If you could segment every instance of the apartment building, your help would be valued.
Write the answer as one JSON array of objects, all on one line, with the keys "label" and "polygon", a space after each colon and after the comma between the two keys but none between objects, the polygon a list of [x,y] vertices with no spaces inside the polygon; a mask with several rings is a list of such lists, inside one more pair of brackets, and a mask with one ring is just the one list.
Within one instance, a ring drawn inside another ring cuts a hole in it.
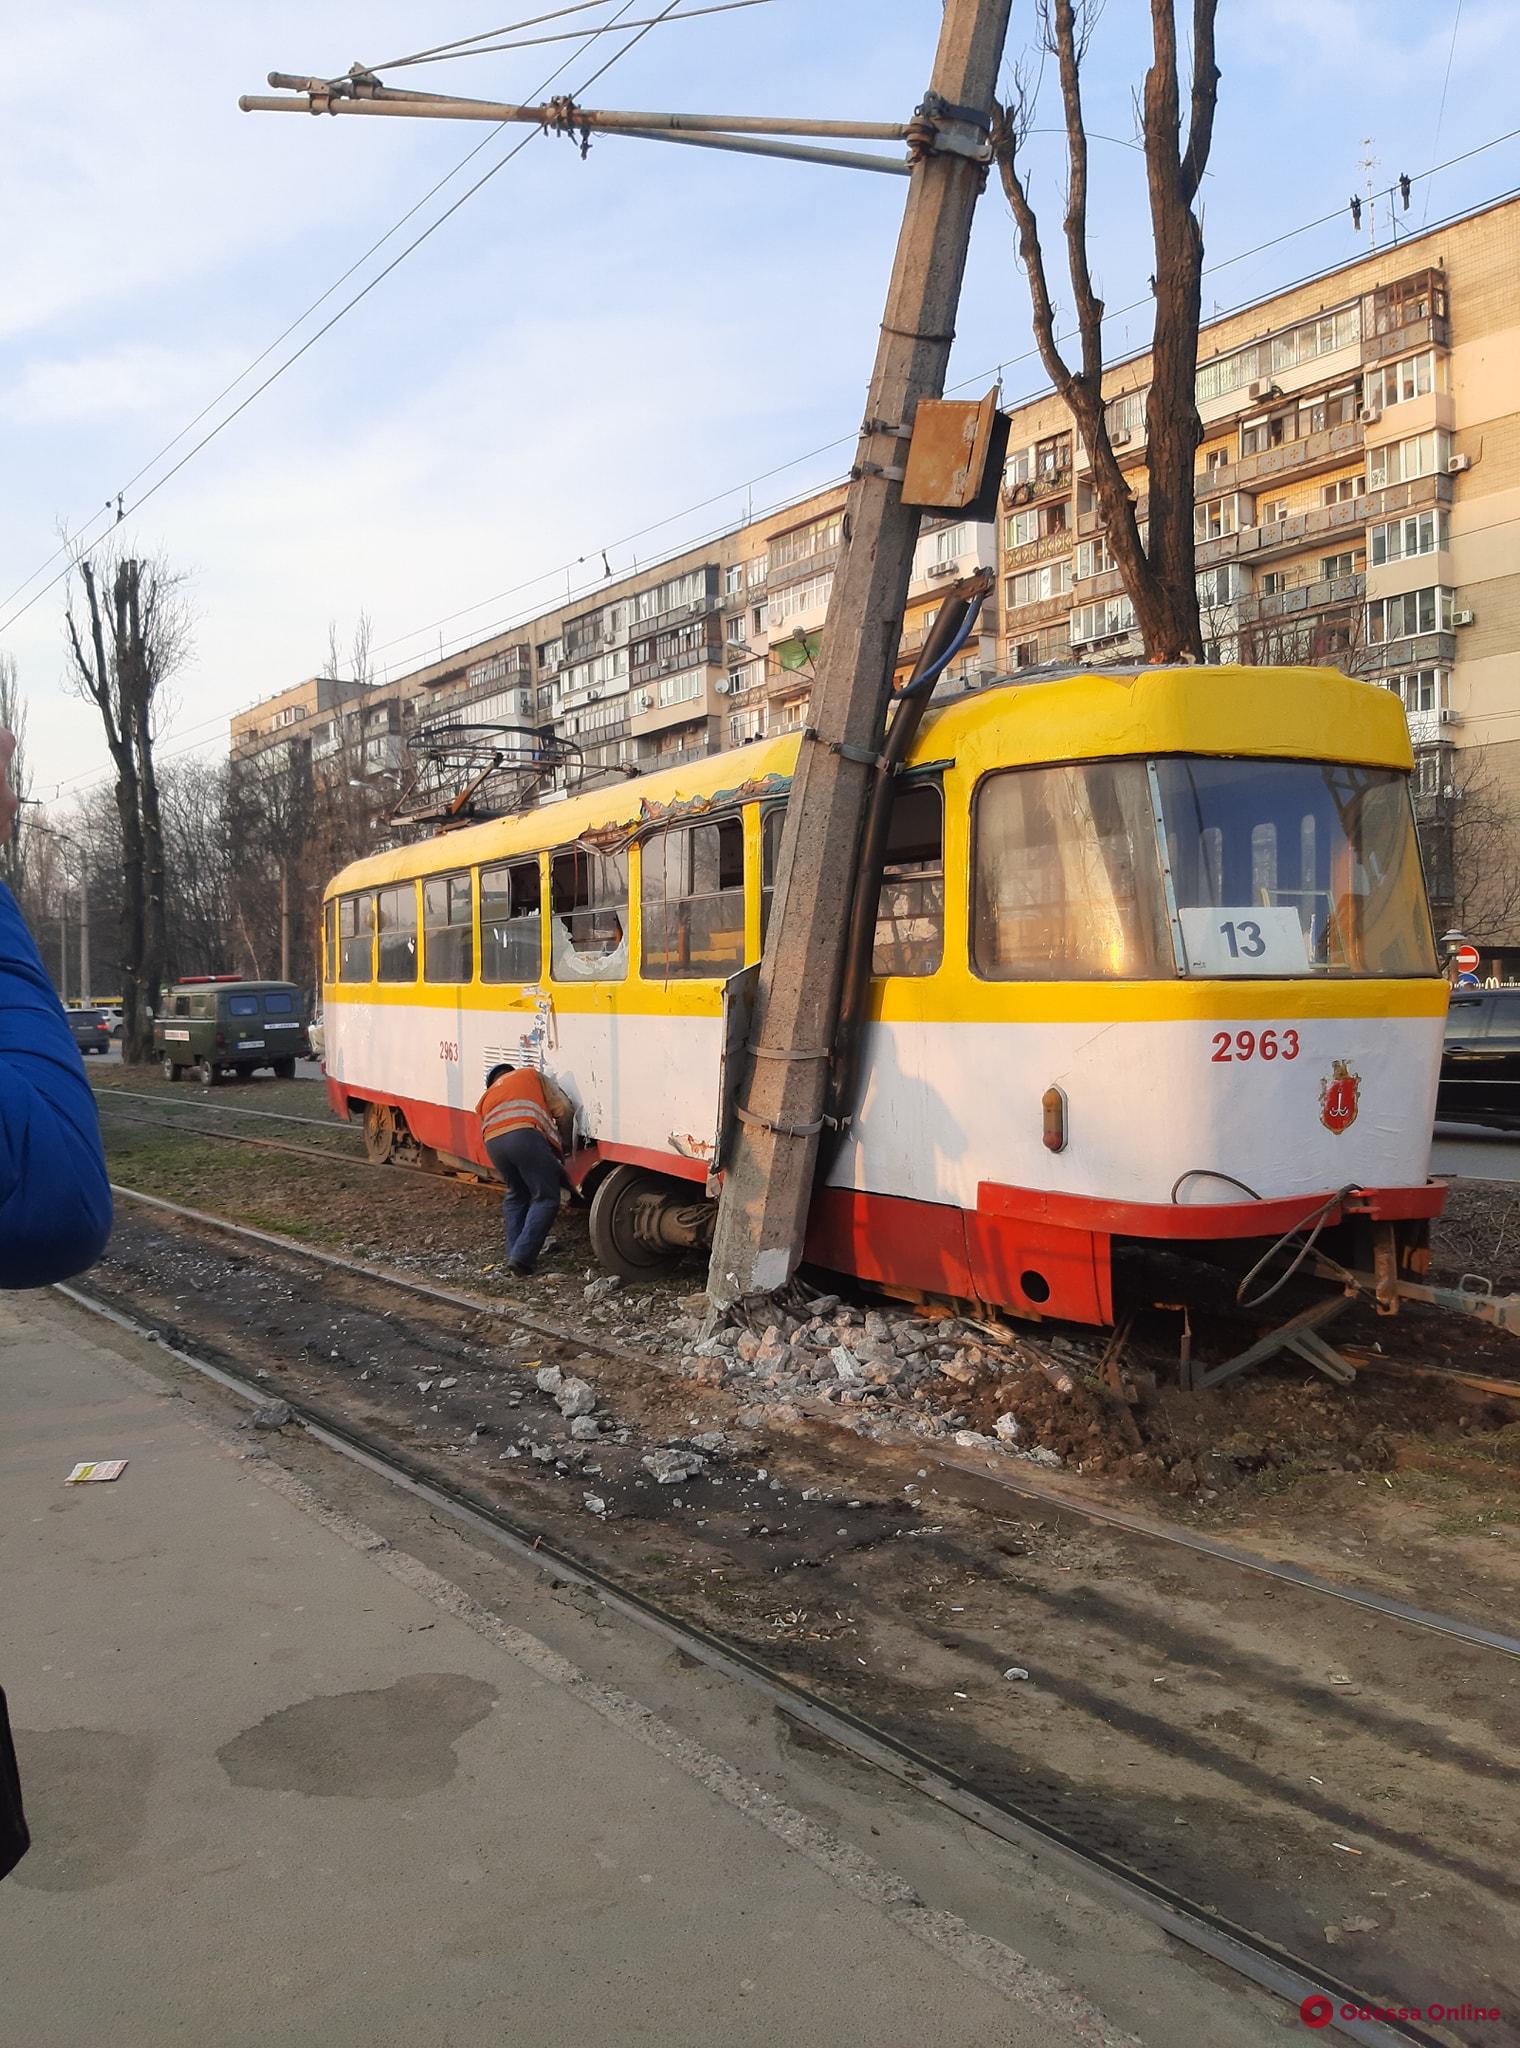
[{"label": "apartment building", "polygon": [[[1397,691],[1409,716],[1436,915],[1446,915],[1463,797],[1478,772],[1520,800],[1520,293],[1520,202],[1509,200],[1393,245],[1204,327],[1196,388],[1204,429],[1196,473],[1196,562],[1208,659],[1223,663],[1328,662]],[[404,781],[410,740],[421,727],[465,723],[523,726],[568,742],[584,774],[640,772],[804,723],[843,534],[844,486],[814,494],[380,685],[308,679],[233,720],[233,759],[268,766],[307,750],[314,769]],[[1060,661],[1130,659],[1140,647],[1069,412],[1053,394],[1013,409],[999,523],[927,521],[916,549],[896,674],[908,674],[947,587],[979,566],[997,568],[997,598],[940,688],[957,689]],[[1113,366],[1106,384],[1110,430],[1144,525],[1146,356]]]},{"label": "apartment building", "polygon": [[[1520,800],[1520,293],[1520,202],[1506,201],[1387,248],[1203,328],[1196,390],[1204,429],[1195,482],[1196,565],[1208,659],[1224,663],[1327,662],[1396,690],[1405,705],[1417,759],[1416,785],[1437,917],[1449,912],[1463,795],[1479,772]],[[1070,414],[1048,396],[1013,411],[1001,533],[1005,668],[1014,674],[1055,658],[1099,661],[1139,653],[1133,610],[1110,552]],[[1114,367],[1106,382],[1108,423],[1143,525],[1146,513],[1145,420],[1149,360],[1142,356]]]}]

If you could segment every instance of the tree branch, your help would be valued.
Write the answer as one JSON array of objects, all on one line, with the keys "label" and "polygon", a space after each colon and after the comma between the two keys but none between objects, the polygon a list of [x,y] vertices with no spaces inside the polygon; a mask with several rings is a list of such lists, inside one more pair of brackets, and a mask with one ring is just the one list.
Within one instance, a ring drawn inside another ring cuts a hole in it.
[{"label": "tree branch", "polygon": [[1197,194],[1210,152],[1220,76],[1215,57],[1215,20],[1218,0],[1194,0],[1192,76],[1188,139],[1180,170],[1183,195],[1190,204]]}]

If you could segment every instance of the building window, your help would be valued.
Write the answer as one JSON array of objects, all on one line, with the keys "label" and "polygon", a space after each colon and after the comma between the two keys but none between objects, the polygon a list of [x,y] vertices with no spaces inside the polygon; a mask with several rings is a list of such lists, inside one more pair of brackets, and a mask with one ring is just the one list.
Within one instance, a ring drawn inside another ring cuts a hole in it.
[{"label": "building window", "polygon": [[1009,516],[1005,523],[1005,547],[1012,549],[1032,544],[1039,538],[1039,514],[1037,508],[1029,508]]},{"label": "building window", "polygon": [[1258,594],[1262,596],[1275,596],[1281,594],[1287,587],[1287,578],[1283,571],[1268,571],[1261,574],[1258,583]]},{"label": "building window", "polygon": [[1093,576],[1110,572],[1117,566],[1115,558],[1106,535],[1100,535],[1096,539],[1078,544],[1075,559],[1077,580],[1085,580]]},{"label": "building window", "polygon": [[339,905],[339,932],[340,940],[339,979],[344,982],[369,982],[373,977],[374,899],[368,894],[342,898]]},{"label": "building window", "polygon": [[751,591],[766,581],[768,572],[769,559],[768,554],[755,557],[748,563],[746,573],[746,585]]},{"label": "building window", "polygon": [[1365,379],[1365,401],[1368,406],[1384,409],[1427,395],[1437,388],[1436,361],[1433,351],[1427,350],[1396,363],[1386,364],[1368,373]]},{"label": "building window", "polygon": [[472,888],[470,874],[426,878],[423,885],[424,979],[429,982],[468,983],[473,979]]},{"label": "building window", "polygon": [[742,822],[734,818],[696,825],[669,828],[644,841],[641,859],[641,971],[645,979],[665,980],[679,978],[724,979],[744,964],[745,908]]},{"label": "building window", "polygon": [[1419,796],[1433,798],[1441,795],[1444,784],[1442,752],[1438,747],[1423,749],[1416,753],[1414,765],[1414,792]]},{"label": "building window", "polygon": [[1448,672],[1442,669],[1427,668],[1394,675],[1386,679],[1386,686],[1398,696],[1408,714],[1440,714],[1446,710],[1448,703]]},{"label": "building window", "polygon": [[1068,473],[1072,465],[1072,440],[1070,434],[1064,433],[1046,437],[1037,442],[1033,450],[1033,473],[1036,480],[1048,481]]},{"label": "building window", "polygon": [[1231,605],[1249,592],[1248,572],[1239,564],[1226,563],[1200,573],[1195,579],[1200,605],[1214,607]]},{"label": "building window", "polygon": [[962,522],[939,529],[930,536],[930,559],[934,565],[941,566],[953,563],[966,552],[968,544],[966,523]]},{"label": "building window", "polygon": [[1144,389],[1119,395],[1105,405],[1105,416],[1111,440],[1120,445],[1118,437],[1127,436],[1132,440],[1144,431],[1146,393]]},{"label": "building window", "polygon": [[1196,396],[1200,403],[1224,396],[1277,373],[1359,343],[1362,334],[1360,301],[1334,312],[1324,314],[1267,339],[1199,365],[1196,381]]},{"label": "building window", "polygon": [[841,510],[771,539],[769,546],[770,572],[774,574],[837,546],[842,538],[843,514]]},{"label": "building window", "polygon": [[1368,531],[1369,559],[1373,566],[1441,551],[1448,545],[1448,514],[1445,508],[1433,508],[1421,513],[1371,527]]},{"label": "building window", "polygon": [[1319,567],[1319,580],[1328,581],[1351,577],[1357,573],[1358,559],[1355,551],[1347,550],[1322,558]]},{"label": "building window", "polygon": [[1258,507],[1258,523],[1263,526],[1284,522],[1290,516],[1289,501],[1284,497],[1260,500]]},{"label": "building window", "polygon": [[480,881],[481,979],[491,983],[535,983],[541,975],[541,882],[539,861],[535,858],[481,871]]},{"label": "building window", "polygon": [[1007,603],[1013,607],[1027,606],[1069,593],[1071,586],[1071,563],[1068,557],[1014,575],[1007,580]]},{"label": "building window", "polygon": [[611,854],[578,845],[551,857],[551,974],[558,980],[622,980],[626,978],[628,889],[626,852]]},{"label": "building window", "polygon": [[1364,484],[1361,476],[1338,478],[1322,486],[1320,492],[1320,505],[1326,508],[1343,503],[1351,502],[1364,493]]},{"label": "building window", "polygon": [[1375,600],[1366,606],[1366,636],[1369,643],[1380,644],[1419,634],[1450,630],[1454,593],[1444,586],[1433,586]]},{"label": "building window", "polygon": [[1074,646],[1123,634],[1135,628],[1134,605],[1127,595],[1120,595],[1078,607],[1072,614],[1070,624],[1070,640]]},{"label": "building window", "polygon": [[770,631],[774,632],[799,613],[814,610],[826,610],[834,583],[834,570],[829,570],[781,589],[772,595],[767,606],[767,620]]},{"label": "building window", "polygon": [[742,612],[727,621],[726,636],[730,643],[743,643],[747,637],[747,625],[745,616]]},{"label": "building window", "polygon": [[1234,535],[1241,525],[1239,494],[1231,494],[1224,497],[1196,505],[1194,521],[1196,542],[1203,543]]},{"label": "building window", "polygon": [[725,569],[724,582],[725,594],[732,594],[743,590],[745,582],[745,572],[742,565],[731,565]]},{"label": "building window", "polygon": [[658,703],[662,706],[694,701],[703,695],[703,676],[700,670],[690,670],[660,677],[657,688]]},{"label": "building window", "polygon": [[1436,430],[1367,450],[1368,482],[1370,487],[1379,488],[1444,471],[1450,458],[1451,436],[1444,430]]},{"label": "building window", "polygon": [[1227,445],[1209,449],[1205,453],[1205,475],[1211,478],[1231,466],[1233,452]]},{"label": "building window", "polygon": [[377,902],[379,939],[377,979],[381,982],[410,983],[417,978],[417,900],[415,884],[409,881],[399,886],[379,891]]},{"label": "building window", "polygon": [[943,954],[944,901],[943,806],[939,787],[929,784],[898,784],[895,789],[878,901],[872,961],[873,976],[925,976],[937,971]]}]

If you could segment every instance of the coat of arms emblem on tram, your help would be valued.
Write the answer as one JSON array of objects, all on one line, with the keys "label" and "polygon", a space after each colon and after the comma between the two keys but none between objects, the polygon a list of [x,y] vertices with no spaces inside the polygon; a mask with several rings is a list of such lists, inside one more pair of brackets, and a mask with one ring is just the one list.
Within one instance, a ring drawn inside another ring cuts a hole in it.
[{"label": "coat of arms emblem on tram", "polygon": [[1322,1082],[1320,1090],[1320,1114],[1322,1123],[1332,1134],[1341,1135],[1356,1119],[1359,1108],[1360,1077],[1351,1071],[1347,1062],[1335,1059],[1332,1063],[1332,1075]]}]

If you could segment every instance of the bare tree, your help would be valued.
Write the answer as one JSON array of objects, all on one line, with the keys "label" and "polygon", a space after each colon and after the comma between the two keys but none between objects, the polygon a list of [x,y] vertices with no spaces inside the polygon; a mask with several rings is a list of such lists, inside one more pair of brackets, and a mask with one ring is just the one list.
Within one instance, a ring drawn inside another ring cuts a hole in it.
[{"label": "bare tree", "polygon": [[1211,148],[1219,75],[1215,60],[1215,0],[1193,0],[1190,102],[1185,144],[1182,131],[1174,0],[1150,0],[1152,60],[1144,82],[1141,123],[1153,237],[1155,312],[1146,414],[1149,532],[1141,535],[1134,498],[1114,451],[1104,404],[1103,302],[1093,282],[1088,250],[1088,140],[1082,103],[1082,68],[1100,9],[1099,0],[1038,0],[1042,48],[1057,61],[1066,139],[1067,189],[1063,226],[1080,343],[1080,368],[1071,368],[1062,352],[1039,227],[1021,154],[1032,126],[1034,93],[1027,78],[1017,73],[1014,101],[997,109],[993,137],[995,159],[1016,224],[1020,257],[1028,278],[1037,346],[1047,373],[1074,417],[1090,462],[1092,487],[1150,660],[1202,660],[1203,647],[1194,577],[1194,463],[1202,432],[1195,393],[1204,238],[1194,205]]},{"label": "bare tree", "polygon": [[181,577],[158,560],[106,555],[97,564],[81,553],[75,566],[85,599],[83,626],[75,618],[73,576],[65,614],[71,678],[79,693],[98,708],[116,772],[115,799],[121,828],[123,875],[122,940],[123,1058],[139,1063],[151,1057],[151,1009],[157,1002],[166,964],[164,838],[153,746],[155,699],[160,686],[189,655],[190,619]]},{"label": "bare tree", "polygon": [[[23,800],[28,796],[29,783],[24,760],[26,705],[20,691],[15,657],[0,650],[0,726],[13,734],[16,744],[9,768],[9,779],[14,794]],[[12,837],[0,847],[0,878],[16,895],[21,893],[25,865],[26,812],[24,808],[17,813]]]},{"label": "bare tree", "polygon": [[1510,942],[1520,922],[1520,794],[1497,773],[1484,747],[1442,749],[1436,785],[1416,798],[1427,883],[1438,930],[1453,925],[1483,947]]}]

